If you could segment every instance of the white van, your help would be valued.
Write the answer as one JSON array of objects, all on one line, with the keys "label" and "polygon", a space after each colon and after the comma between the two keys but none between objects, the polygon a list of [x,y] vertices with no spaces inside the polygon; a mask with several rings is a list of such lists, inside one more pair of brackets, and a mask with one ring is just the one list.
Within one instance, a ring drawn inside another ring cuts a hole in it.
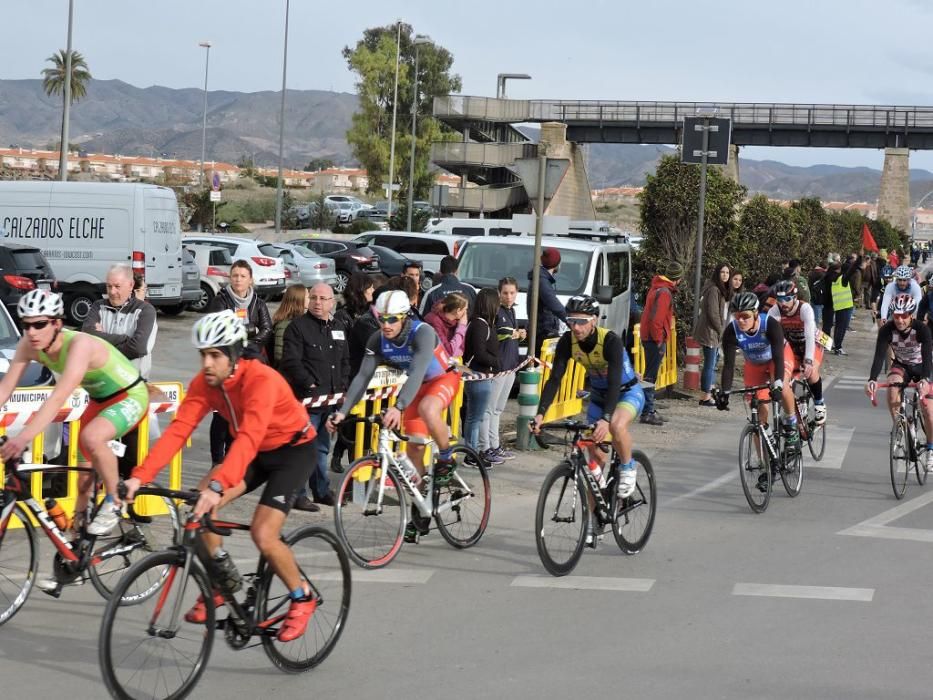
[{"label": "white van", "polygon": [[513,219],[448,218],[438,218],[430,220],[424,232],[432,234],[445,234],[459,237],[486,236],[492,235],[507,236],[513,234]]},{"label": "white van", "polygon": [[123,263],[131,265],[135,273],[145,275],[150,301],[157,306],[174,306],[182,303],[182,276],[181,231],[176,197],[172,189],[145,184],[22,181],[2,181],[0,185],[0,228],[7,240],[37,245],[51,265],[65,298],[66,313],[72,322],[80,324],[87,315],[91,304],[105,294],[106,271],[114,264]]},{"label": "white van", "polygon": [[[561,302],[565,304],[572,295],[587,294],[600,299],[602,312],[600,324],[614,331],[624,339],[628,331],[631,288],[631,247],[620,239],[602,241],[584,240],[570,236],[545,236],[541,247],[556,247],[561,255],[561,265],[556,277],[556,291]],[[460,250],[458,276],[460,280],[477,288],[497,288],[498,280],[504,277],[515,277],[519,292],[515,304],[516,315],[519,320],[527,319],[526,294],[530,284],[528,274],[534,266],[534,236],[511,237],[480,237],[468,239]]]}]

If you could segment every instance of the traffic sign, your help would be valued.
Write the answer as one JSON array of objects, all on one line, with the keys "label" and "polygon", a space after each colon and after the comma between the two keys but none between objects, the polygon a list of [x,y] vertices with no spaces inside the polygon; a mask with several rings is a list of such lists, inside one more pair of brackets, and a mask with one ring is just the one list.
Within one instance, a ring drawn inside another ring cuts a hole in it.
[{"label": "traffic sign", "polygon": [[[517,159],[508,169],[519,176],[530,200],[535,203],[538,197],[539,161],[538,157]],[[547,158],[544,192],[545,199],[549,199],[554,195],[569,167],[571,160],[564,158]]]},{"label": "traffic sign", "polygon": [[215,171],[212,176],[212,190],[218,192],[221,190],[221,182],[219,173]]},{"label": "traffic sign", "polygon": [[222,197],[221,191],[217,190],[212,190],[210,193],[210,202],[220,202]]},{"label": "traffic sign", "polygon": [[708,127],[707,164],[718,165],[724,165],[728,164],[729,148],[731,136],[731,119],[702,116],[695,117],[685,117],[683,121],[682,138],[682,162],[686,163],[699,164],[703,162],[703,144],[704,130]]}]

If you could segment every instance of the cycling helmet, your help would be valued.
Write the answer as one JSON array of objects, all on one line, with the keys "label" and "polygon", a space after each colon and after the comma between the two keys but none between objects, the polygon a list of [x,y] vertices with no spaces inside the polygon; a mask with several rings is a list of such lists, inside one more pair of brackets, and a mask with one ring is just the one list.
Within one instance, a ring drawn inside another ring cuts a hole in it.
[{"label": "cycling helmet", "polygon": [[893,275],[896,280],[908,280],[913,279],[914,275],[913,269],[906,265],[899,265],[894,271]]},{"label": "cycling helmet", "polygon": [[781,280],[775,284],[773,291],[776,296],[792,296],[796,297],[798,293],[798,289],[796,283],[792,280]]},{"label": "cycling helmet", "polygon": [[200,349],[216,348],[224,351],[233,359],[239,357],[245,347],[247,339],[247,329],[243,320],[236,315],[234,311],[228,309],[223,311],[205,315],[195,323],[192,329],[192,342],[195,348]]},{"label": "cycling helmet", "polygon": [[600,312],[600,307],[599,303],[594,297],[587,295],[577,295],[570,298],[566,304],[565,309],[567,314],[581,314],[594,316],[598,316]]},{"label": "cycling helmet", "polygon": [[398,290],[393,290],[382,292],[376,300],[375,309],[377,314],[384,315],[406,314],[410,312],[411,308],[411,302],[408,296],[404,291]]},{"label": "cycling helmet", "polygon": [[917,304],[914,298],[909,294],[899,294],[895,296],[891,306],[891,310],[893,314],[903,315],[904,314],[912,314],[916,311]]},{"label": "cycling helmet", "polygon": [[17,313],[20,318],[30,317],[45,316],[52,318],[62,318],[64,314],[64,307],[61,295],[44,289],[34,289],[22,296],[17,305]]},{"label": "cycling helmet", "polygon": [[753,311],[757,311],[759,306],[759,299],[755,293],[746,291],[738,294],[730,301],[730,311],[734,312]]}]

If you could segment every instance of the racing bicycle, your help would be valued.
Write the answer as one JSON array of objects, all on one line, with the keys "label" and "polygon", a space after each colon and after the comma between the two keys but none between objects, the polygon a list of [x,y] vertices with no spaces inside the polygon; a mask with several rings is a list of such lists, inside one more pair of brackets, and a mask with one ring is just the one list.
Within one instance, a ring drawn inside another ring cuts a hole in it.
[{"label": "racing bicycle", "polygon": [[[920,436],[926,433],[921,406],[928,399],[919,396],[916,383],[912,382],[904,386],[900,384],[876,383],[877,388],[897,386],[902,387],[899,404],[895,414],[889,442],[889,462],[891,482],[895,497],[900,501],[905,495],[911,467],[913,467],[918,485],[924,485],[927,479],[927,472],[925,455],[926,447]],[[877,405],[875,392],[872,392],[869,397],[873,405]]]}]

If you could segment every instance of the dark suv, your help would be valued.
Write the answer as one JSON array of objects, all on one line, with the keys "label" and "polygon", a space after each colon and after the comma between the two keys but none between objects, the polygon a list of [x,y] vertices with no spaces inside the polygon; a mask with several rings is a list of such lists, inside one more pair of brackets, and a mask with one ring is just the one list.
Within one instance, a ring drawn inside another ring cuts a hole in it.
[{"label": "dark suv", "polygon": [[0,300],[10,311],[12,317],[17,320],[16,307],[21,296],[32,289],[40,288],[55,289],[57,285],[52,269],[39,248],[24,244],[1,242],[0,247]]},{"label": "dark suv", "polygon": [[290,244],[307,248],[320,255],[334,260],[337,280],[333,287],[335,292],[339,293],[343,292],[353,272],[360,271],[370,274],[381,272],[378,256],[370,248],[365,245],[351,241],[331,239],[314,238],[312,239],[295,239],[287,242]]}]

